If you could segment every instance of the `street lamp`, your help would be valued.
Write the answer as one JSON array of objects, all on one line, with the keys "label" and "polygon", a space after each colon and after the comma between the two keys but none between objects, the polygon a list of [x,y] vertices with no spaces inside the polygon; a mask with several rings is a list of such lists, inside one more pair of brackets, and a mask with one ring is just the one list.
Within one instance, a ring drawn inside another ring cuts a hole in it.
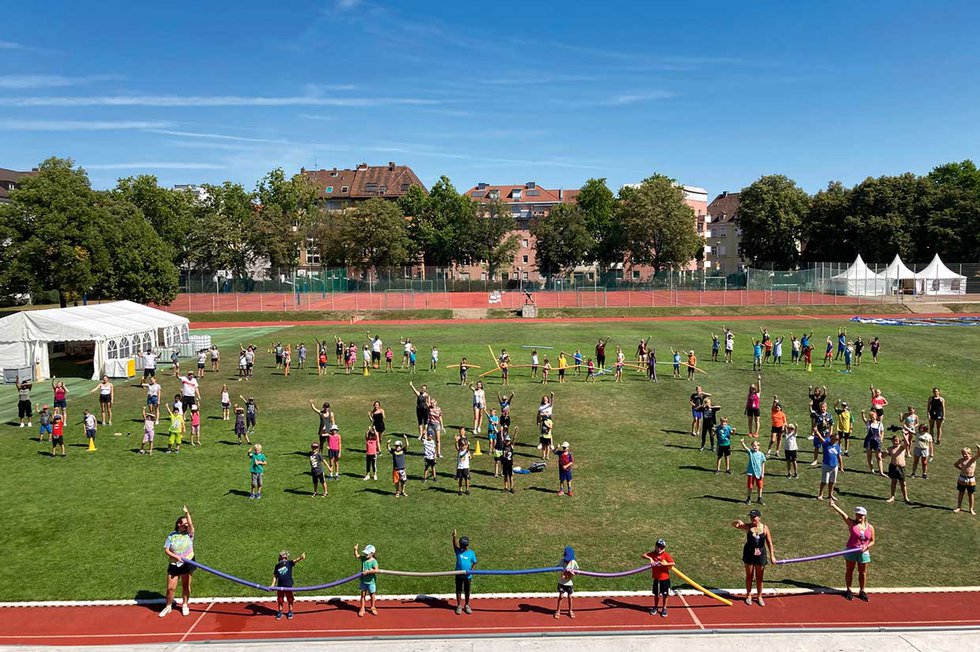
[{"label": "street lamp", "polygon": [[523,292],[523,269],[522,267],[518,267],[519,283],[519,287],[521,292]]}]

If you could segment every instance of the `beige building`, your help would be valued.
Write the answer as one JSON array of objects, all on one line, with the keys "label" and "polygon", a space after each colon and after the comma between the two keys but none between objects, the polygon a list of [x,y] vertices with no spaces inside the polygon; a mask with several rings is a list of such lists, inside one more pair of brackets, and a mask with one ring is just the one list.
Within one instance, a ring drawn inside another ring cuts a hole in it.
[{"label": "beige building", "polygon": [[739,202],[739,194],[725,191],[717,196],[707,207],[706,237],[708,253],[705,258],[710,261],[710,266],[705,266],[709,275],[724,276],[740,272],[745,264],[739,253],[741,234],[737,221]]}]

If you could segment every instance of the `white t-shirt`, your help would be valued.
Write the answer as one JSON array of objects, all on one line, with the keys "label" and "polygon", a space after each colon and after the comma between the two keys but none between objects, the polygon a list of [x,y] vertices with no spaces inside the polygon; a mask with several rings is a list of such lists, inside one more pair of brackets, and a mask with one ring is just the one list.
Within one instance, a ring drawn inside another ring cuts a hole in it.
[{"label": "white t-shirt", "polygon": [[156,365],[156,361],[157,355],[151,352],[147,352],[143,354],[143,363],[144,369],[155,369]]},{"label": "white t-shirt", "polygon": [[159,397],[162,389],[159,383],[154,382],[146,387],[147,397]]},{"label": "white t-shirt", "polygon": [[927,431],[918,435],[916,439],[915,444],[916,450],[924,452],[928,451],[933,441],[932,437]]},{"label": "white t-shirt", "polygon": [[486,405],[485,392],[483,389],[475,389],[473,395],[473,405],[479,407],[483,407]]},{"label": "white t-shirt", "polygon": [[207,352],[205,351],[199,351],[198,353],[197,360],[198,364],[205,364],[207,357]]},{"label": "white t-shirt", "polygon": [[182,395],[186,397],[195,397],[199,386],[198,379],[191,377],[178,377],[182,385]]},{"label": "white t-shirt", "polygon": [[733,350],[734,342],[734,336],[730,334],[726,337],[726,341],[725,346],[727,352]]},{"label": "white t-shirt", "polygon": [[436,458],[436,443],[435,439],[423,439],[423,450],[424,458],[431,460]]},{"label": "white t-shirt", "polygon": [[532,365],[538,365],[539,363],[539,358],[537,354],[533,354],[531,357],[531,361]]},{"label": "white t-shirt", "polygon": [[90,413],[84,417],[84,423],[86,429],[96,429],[97,423],[96,417]]},{"label": "white t-shirt", "polygon": [[412,343],[410,342],[405,342],[404,344],[404,348],[403,350],[405,355],[407,355],[411,353],[412,347]]},{"label": "white t-shirt", "polygon": [[797,437],[797,433],[795,431],[791,433],[787,432],[784,436],[784,451],[798,451]]},{"label": "white t-shirt", "polygon": [[371,358],[371,351],[367,349],[365,349],[364,348],[362,357],[365,362],[370,362]]},{"label": "white t-shirt", "polygon": [[431,353],[431,358],[433,362],[438,362],[439,356],[439,354],[438,349],[433,349]]},{"label": "white t-shirt", "polygon": [[220,356],[219,350],[216,348],[212,348],[210,351],[210,356],[212,360],[218,360]]},{"label": "white t-shirt", "polygon": [[468,469],[470,468],[470,454],[469,450],[465,449],[464,450],[458,451],[457,468],[461,470]]},{"label": "white t-shirt", "polygon": [[383,344],[381,339],[376,337],[372,341],[372,351],[379,354],[382,350]]},{"label": "white t-shirt", "polygon": [[549,403],[539,405],[538,411],[540,416],[545,417],[551,417],[553,410],[553,404],[549,402]]}]

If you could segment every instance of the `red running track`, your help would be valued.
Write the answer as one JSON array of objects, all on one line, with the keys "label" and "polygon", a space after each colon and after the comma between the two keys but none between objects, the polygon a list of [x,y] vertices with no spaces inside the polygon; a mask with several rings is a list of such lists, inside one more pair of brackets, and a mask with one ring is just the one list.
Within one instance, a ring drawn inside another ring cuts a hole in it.
[{"label": "red running track", "polygon": [[177,609],[163,620],[157,616],[160,606],[13,607],[0,609],[0,645],[124,645],[282,638],[419,637],[562,634],[616,632],[686,632],[757,629],[808,630],[838,628],[980,627],[977,592],[953,591],[937,593],[872,593],[870,602],[846,602],[839,594],[781,594],[766,599],[767,607],[747,606],[740,602],[729,608],[703,596],[673,597],[667,619],[649,614],[650,597],[578,597],[575,601],[576,618],[553,618],[554,598],[474,598],[472,615],[456,616],[452,604],[439,599],[379,601],[379,616],[358,617],[355,603],[335,601],[297,602],[295,620],[274,620],[274,602],[193,603],[189,617],[182,617]]}]

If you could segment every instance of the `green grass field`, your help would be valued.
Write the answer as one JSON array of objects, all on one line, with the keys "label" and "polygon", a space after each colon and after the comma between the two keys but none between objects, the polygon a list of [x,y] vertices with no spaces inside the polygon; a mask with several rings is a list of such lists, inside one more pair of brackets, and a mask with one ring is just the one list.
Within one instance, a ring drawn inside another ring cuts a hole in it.
[{"label": "green grass field", "polygon": [[[752,379],[750,341],[762,322],[737,321],[736,365],[707,363],[711,331],[721,330],[721,322],[456,325],[380,328],[381,335],[398,353],[398,336],[410,336],[419,349],[420,372],[346,376],[333,365],[325,378],[307,368],[284,379],[266,351],[277,338],[294,344],[331,336],[331,330],[310,327],[212,330],[223,355],[223,373],[204,376],[203,448],[184,447],[180,455],[136,456],[142,429],[139,413],[146,393],[132,381],[116,382],[115,427],[100,427],[97,453],[87,453],[78,421],[84,408],[98,409],[86,365],[73,367],[68,459],[50,458],[35,429],[16,428],[14,387],[0,386],[0,439],[7,469],[0,490],[4,560],[0,574],[1,600],[129,598],[156,596],[163,588],[165,561],[161,546],[183,504],[190,506],[197,529],[196,549],[201,562],[256,581],[269,582],[278,549],[309,554],[296,573],[298,583],[319,583],[354,573],[353,544],[376,544],[382,566],[407,570],[451,569],[450,531],[455,527],[469,536],[484,568],[521,568],[554,564],[566,544],[574,545],[583,568],[613,571],[636,566],[657,537],[666,537],[680,568],[706,586],[740,586],[742,534],[728,524],[745,513],[745,454],[733,454],[733,476],[713,475],[714,454],[700,451],[689,434],[691,382],[670,379],[670,367],[661,366],[661,381],[655,385],[632,373],[619,385],[606,376],[594,386],[573,375],[566,385],[555,384],[555,441],[570,440],[576,458],[576,497],[557,497],[554,464],[545,472],[517,477],[517,494],[502,493],[489,456],[474,458],[473,495],[457,497],[448,453],[442,463],[439,483],[421,485],[421,447],[412,439],[407,499],[393,498],[389,458],[379,459],[379,482],[363,482],[363,437],[372,400],[380,400],[387,411],[389,433],[415,433],[414,397],[407,383],[426,383],[445,409],[447,425],[469,424],[471,393],[457,385],[455,368],[427,373],[429,346],[439,344],[442,366],[466,356],[485,371],[493,365],[486,345],[508,349],[519,364],[529,356],[524,343],[590,352],[598,336],[610,336],[610,359],[618,342],[631,358],[638,339],[650,335],[662,361],[670,348],[695,348],[707,373],[697,378],[744,433],[743,398]],[[768,402],[778,392],[792,420],[808,424],[807,385],[828,385],[831,400],[842,397],[859,409],[868,405],[868,384],[881,385],[890,403],[885,415],[890,424],[909,403],[923,413],[930,387],[941,386],[949,407],[946,433],[927,480],[910,480],[913,505],[887,504],[888,480],[867,474],[858,439],[841,482],[842,506],[866,505],[879,536],[870,578],[873,586],[971,585],[980,571],[978,518],[949,511],[955,503],[955,459],[961,446],[975,443],[979,415],[972,376],[980,359],[977,330],[970,328],[889,328],[847,324],[849,334],[883,338],[881,365],[865,364],[849,375],[817,366],[811,374],[791,364],[764,370],[762,427],[768,432]],[[769,461],[764,520],[772,528],[778,556],[797,556],[839,550],[845,541],[844,526],[824,502],[815,501],[819,471],[802,466],[800,480],[785,479],[783,461]],[[218,400],[222,382],[234,393],[253,393],[260,407],[256,440],[264,445],[269,461],[263,500],[249,501],[247,448],[235,444],[231,422],[220,421]],[[318,425],[307,401],[331,402],[344,438],[341,481],[331,482],[329,498],[312,500],[306,455]],[[544,389],[522,369],[513,371],[513,422],[519,426],[518,464],[525,466],[537,458],[534,413]],[[844,563],[833,560],[775,568],[766,575],[774,585],[841,585]],[[553,576],[478,578],[479,592],[552,590]],[[447,579],[381,578],[383,593],[444,592],[452,590]],[[765,323],[774,335],[813,329],[817,343],[838,328],[838,322],[797,319]],[[253,382],[236,382],[234,372],[238,342],[256,342],[261,352]],[[249,590],[199,572],[195,580],[196,595],[249,595]],[[621,580],[581,579],[581,589],[639,589],[647,586],[645,575]],[[337,334],[362,343],[365,329],[348,326]],[[51,402],[50,388],[36,388],[35,402]],[[172,377],[164,382],[165,396],[178,388]],[[500,381],[489,381],[488,396],[494,398]],[[800,459],[810,460],[805,441]]]}]

